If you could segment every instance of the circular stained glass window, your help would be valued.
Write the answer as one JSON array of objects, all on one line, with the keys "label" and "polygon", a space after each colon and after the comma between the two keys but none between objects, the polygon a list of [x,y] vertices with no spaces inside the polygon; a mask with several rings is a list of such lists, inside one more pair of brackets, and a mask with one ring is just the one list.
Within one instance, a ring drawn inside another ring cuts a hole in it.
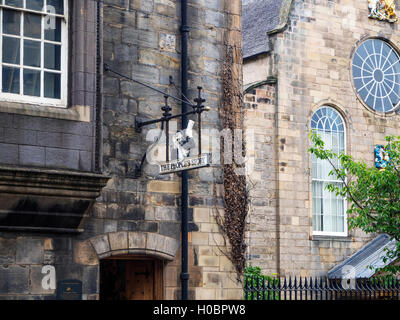
[{"label": "circular stained glass window", "polygon": [[353,57],[352,70],[354,83],[356,91],[367,106],[378,112],[384,112],[386,113],[394,111],[400,104],[400,59],[398,54],[393,47],[386,42],[378,39],[369,39],[362,43],[357,49]]}]

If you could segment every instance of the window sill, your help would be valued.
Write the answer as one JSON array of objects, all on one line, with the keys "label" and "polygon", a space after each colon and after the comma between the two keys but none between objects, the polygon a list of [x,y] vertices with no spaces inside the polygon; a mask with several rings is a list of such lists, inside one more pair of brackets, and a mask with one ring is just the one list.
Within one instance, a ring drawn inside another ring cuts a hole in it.
[{"label": "window sill", "polygon": [[84,122],[90,122],[90,106],[74,106],[67,108],[55,107],[49,106],[10,102],[0,101],[0,112],[33,116],[60,119],[77,121]]},{"label": "window sill", "polygon": [[323,235],[312,235],[311,238],[312,241],[334,241],[349,242],[353,242],[353,238],[350,236],[341,236]]}]

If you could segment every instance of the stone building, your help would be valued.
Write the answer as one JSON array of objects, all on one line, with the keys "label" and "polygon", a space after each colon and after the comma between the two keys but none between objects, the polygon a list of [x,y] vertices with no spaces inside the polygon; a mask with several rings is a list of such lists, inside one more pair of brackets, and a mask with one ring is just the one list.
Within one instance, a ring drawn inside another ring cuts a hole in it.
[{"label": "stone building", "polygon": [[[121,76],[126,76],[145,83],[168,94],[181,97],[181,0],[34,0],[0,0],[2,43],[0,110],[0,299],[180,299],[181,245],[180,174],[152,175],[151,167],[142,165],[142,159],[152,142],[145,140],[149,131],[158,126],[145,127],[140,134],[135,129],[135,120],[160,119],[165,101],[162,94]],[[223,77],[229,76],[237,86],[241,86],[241,74],[223,75],[221,70],[228,48],[236,53],[231,64],[241,69],[241,44],[232,40],[241,38],[241,3],[237,0],[211,1],[190,0],[188,6],[189,41],[188,94],[190,101],[197,97],[197,86],[203,86],[203,96],[211,110],[203,115],[202,128],[219,128],[221,124],[218,111],[223,97]],[[215,208],[223,209],[223,188],[220,165],[189,171],[189,297],[193,299],[235,299],[243,296],[232,266],[221,250],[224,243],[212,213]],[[180,103],[169,99],[173,114],[180,114]],[[104,71],[103,63],[107,64],[112,71]]]},{"label": "stone building", "polygon": [[308,276],[341,276],[341,268],[346,265],[354,267],[356,277],[371,276],[365,267],[371,264],[382,267],[382,249],[395,245],[387,236],[366,234],[358,230],[348,230],[346,219],[346,201],[337,198],[324,189],[330,169],[320,162],[314,160],[307,151],[310,146],[309,134],[312,128],[317,130],[334,150],[343,151],[357,159],[364,159],[369,166],[374,166],[374,150],[376,145],[385,144],[384,136],[399,133],[399,116],[397,110],[400,101],[399,78],[399,55],[400,33],[398,23],[391,10],[397,1],[385,1],[386,7],[380,7],[376,1],[286,0],[245,0],[243,4],[243,45],[244,67],[243,71],[247,130],[254,130],[255,146],[248,154],[255,156],[255,165],[249,179],[253,187],[250,192],[251,202],[247,233],[249,264],[260,266],[266,274]]}]

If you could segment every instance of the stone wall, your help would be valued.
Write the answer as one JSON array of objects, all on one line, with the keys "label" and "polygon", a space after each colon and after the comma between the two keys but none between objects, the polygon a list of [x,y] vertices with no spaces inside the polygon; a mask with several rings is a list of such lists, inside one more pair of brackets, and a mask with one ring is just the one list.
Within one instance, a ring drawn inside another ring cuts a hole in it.
[{"label": "stone wall", "polygon": [[[362,1],[294,1],[289,18],[289,24],[286,30],[271,37],[274,60],[276,73],[266,73],[278,77],[276,110],[272,115],[273,107],[269,100],[262,100],[272,89],[268,87],[261,87],[247,94],[246,99],[248,129],[256,123],[256,131],[265,132],[259,136],[260,141],[271,137],[271,147],[260,150],[256,160],[267,163],[254,172],[255,179],[261,187],[264,183],[264,176],[276,175],[276,182],[255,190],[254,195],[256,201],[259,191],[265,200],[271,187],[271,201],[265,203],[254,201],[249,228],[249,241],[253,244],[250,249],[251,264],[261,266],[265,272],[283,275],[326,275],[327,271],[356,251],[373,236],[365,234],[358,230],[351,230],[346,238],[312,236],[311,156],[306,152],[310,145],[308,136],[310,129],[310,120],[314,110],[323,105],[329,105],[337,109],[343,115],[347,128],[347,152],[357,159],[363,159],[372,167],[374,159],[373,150],[375,144],[384,143],[385,135],[398,134],[399,115],[380,116],[366,108],[357,98],[353,89],[350,70],[352,55],[359,42],[369,37],[385,37],[396,47],[400,43],[398,25],[369,19],[367,3]],[[248,64],[266,64],[265,56],[258,59],[246,62],[244,70],[249,70]],[[267,120],[261,123],[255,122],[258,114]],[[273,215],[277,211],[277,219],[268,217]],[[257,214],[266,211],[267,216]],[[270,156],[271,150],[275,150],[275,154]]]},{"label": "stone wall", "polygon": [[[70,190],[62,177],[64,173],[77,182],[82,175],[94,177],[95,166],[96,120],[96,85],[97,59],[96,55],[97,41],[97,2],[93,0],[75,0],[69,2],[69,64],[68,69],[69,81],[68,104],[62,107],[6,102],[0,102],[0,165],[7,174],[3,176],[2,185],[3,210],[2,215],[2,230],[6,219],[23,214],[26,221],[27,214],[32,214],[32,218],[26,227],[34,229],[35,224],[46,228],[46,210],[52,208],[50,214],[54,216],[58,215],[58,225],[65,226],[68,222],[59,215],[65,213],[69,214],[73,211],[76,215],[82,206],[81,199],[88,196],[87,181],[80,185],[75,184]],[[47,264],[56,267],[57,279],[83,279],[83,299],[95,298],[98,291],[98,271],[96,267],[79,265],[74,262],[73,249],[76,236],[56,234],[4,231],[0,232],[0,299],[55,299],[55,290],[45,290],[42,286],[42,267]],[[22,176],[31,169],[30,181]],[[13,208],[14,199],[19,199],[19,207]],[[70,197],[69,191],[75,192],[80,190],[80,194]],[[34,203],[43,198],[40,204]],[[56,198],[63,194],[65,198]],[[53,192],[56,197],[48,195]],[[6,201],[7,196],[13,200]],[[7,180],[7,175],[13,179]],[[29,207],[30,212],[25,211]]]},{"label": "stone wall", "polygon": [[97,6],[94,0],[79,0],[69,2],[70,17],[69,22],[70,35],[69,42],[69,65],[68,69],[69,81],[68,105],[61,107],[56,107],[0,101],[0,164],[57,169],[77,170],[90,172],[94,172],[95,151],[94,147],[95,133],[96,81],[96,40]]},{"label": "stone wall", "polygon": [[[125,80],[105,75],[105,101],[104,124],[105,128],[104,151],[105,172],[113,176],[96,206],[95,213],[100,229],[103,222],[105,230],[121,230],[154,232],[180,240],[180,175],[169,175],[155,179],[145,173],[140,179],[133,178],[135,165],[139,163],[149,145],[145,140],[148,130],[153,127],[144,128],[141,134],[134,132],[133,125],[136,114],[141,120],[161,117],[160,107],[164,104],[163,96]],[[104,50],[104,61],[119,72],[150,84],[179,97],[180,73],[180,7],[178,1],[105,1]],[[241,298],[241,292],[233,281],[232,268],[219,248],[223,243],[213,216],[213,207],[222,208],[220,168],[213,167],[192,171],[189,175],[189,206],[190,224],[189,249],[190,297],[198,299]],[[193,100],[197,95],[197,86],[204,88],[204,96],[211,111],[203,114],[203,130],[219,128],[218,106],[221,100],[221,67],[224,55],[224,33],[231,19],[235,18],[237,25],[240,9],[240,1],[189,1],[188,22],[191,28],[189,36],[189,98]],[[178,299],[180,295],[180,249],[175,260],[165,266],[165,299]],[[181,112],[180,105],[169,99],[174,114]],[[170,75],[176,86],[170,86]],[[219,194],[214,194],[214,183]],[[202,138],[208,140],[208,135]]]},{"label": "stone wall", "polygon": [[[158,93],[107,72],[104,76],[103,153],[103,173],[112,177],[82,224],[83,233],[75,235],[53,235],[10,233],[0,233],[0,274],[3,280],[0,285],[0,299],[55,299],[55,291],[41,289],[41,267],[47,263],[56,267],[57,281],[65,279],[79,279],[83,281],[83,299],[99,299],[99,261],[104,258],[121,254],[144,254],[164,260],[164,299],[180,299],[180,234],[181,230],[180,197],[180,176],[176,174],[159,177],[151,176],[151,168],[145,166],[141,176],[137,177],[137,168],[151,143],[145,139],[148,131],[156,126],[145,127],[141,133],[136,133],[134,125],[136,119],[155,119],[161,116],[164,97]],[[104,31],[103,48],[104,62],[117,72],[147,83],[176,96],[180,96],[180,2],[165,0],[104,0]],[[191,171],[189,175],[189,245],[190,299],[241,299],[242,290],[230,263],[223,253],[225,245],[214,218],[215,209],[223,211],[223,192],[220,166]],[[240,36],[240,1],[209,1],[191,0],[189,4],[189,23],[191,27],[189,38],[189,98],[193,100],[197,95],[197,86],[202,86],[207,104],[212,109],[203,116],[203,129],[221,129],[218,110],[222,97],[222,78],[221,69],[225,52],[224,33],[230,27]],[[180,104],[170,100],[174,115],[180,112]],[[54,131],[61,130],[60,122],[54,122]],[[78,146],[86,141],[82,137],[72,145]],[[204,152],[209,150],[204,140]],[[241,81],[241,75],[237,74],[236,81]],[[170,84],[171,75],[176,87]],[[46,123],[53,124],[50,119],[45,119]]]},{"label": "stone wall", "polygon": [[248,245],[247,256],[248,261],[255,265],[260,265],[267,274],[277,273],[279,258],[279,243],[277,225],[279,221],[278,195],[279,183],[277,179],[277,162],[276,135],[277,129],[275,125],[275,118],[277,98],[276,93],[276,88],[274,84],[267,84],[251,90],[246,94],[244,103],[245,109],[245,129],[254,131],[254,149],[247,149],[247,156],[251,156],[255,158],[253,171],[249,172],[248,180],[250,201],[249,216],[247,222],[247,229],[246,236]]}]

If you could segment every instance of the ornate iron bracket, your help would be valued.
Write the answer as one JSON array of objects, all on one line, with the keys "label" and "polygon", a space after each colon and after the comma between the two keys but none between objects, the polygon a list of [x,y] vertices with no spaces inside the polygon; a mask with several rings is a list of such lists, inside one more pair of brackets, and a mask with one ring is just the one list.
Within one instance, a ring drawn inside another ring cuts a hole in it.
[{"label": "ornate iron bracket", "polygon": [[[205,111],[209,111],[210,109],[209,107],[205,107],[203,104],[206,100],[202,98],[201,93],[203,87],[198,87],[198,98],[194,99],[197,105],[192,105],[194,110],[187,112],[183,114],[173,115],[169,114],[172,109],[168,106],[168,96],[166,95],[164,96],[165,100],[165,105],[160,109],[165,112],[163,113],[163,117],[153,120],[145,121],[135,120],[135,128],[138,133],[141,133],[142,127],[162,122],[166,125],[167,150],[169,150],[169,121],[173,119],[180,118],[184,115],[198,114],[198,125],[199,147],[199,156],[201,153],[201,114]],[[170,161],[169,160],[167,151],[167,157],[166,161]]]},{"label": "ornate iron bracket", "polygon": [[[154,124],[159,123],[165,124],[166,136],[166,162],[170,162],[169,151],[170,144],[169,137],[169,121],[173,119],[181,118],[188,115],[197,114],[198,122],[198,154],[199,158],[202,154],[201,137],[201,116],[204,111],[208,111],[211,109],[202,104],[207,101],[202,97],[202,87],[197,87],[198,91],[198,97],[194,100],[195,104],[183,100],[160,90],[140,81],[130,78],[117,72],[113,70],[106,64],[104,64],[104,70],[115,74],[121,77],[144,86],[159,93],[164,95],[165,103],[161,108],[163,112],[161,118],[147,121],[142,121],[135,119],[135,129],[138,133],[142,132],[142,128],[146,126]],[[184,103],[192,107],[194,109],[188,112],[175,115],[171,115],[172,108],[168,104],[168,99],[171,98],[182,103]],[[135,173],[135,177],[140,178],[142,170],[142,166],[144,162],[144,158],[143,157],[141,164],[136,166]]]},{"label": "ornate iron bracket", "polygon": [[145,121],[135,120],[135,128],[138,133],[142,132],[142,127],[150,125],[161,122],[165,124],[166,136],[166,162],[170,161],[169,154],[169,148],[170,144],[169,137],[169,121],[173,119],[180,118],[184,115],[188,115],[197,114],[198,116],[198,154],[200,157],[202,153],[201,142],[201,114],[205,111],[209,111],[210,109],[209,107],[205,107],[203,104],[206,100],[202,98],[201,93],[203,87],[197,87],[198,91],[198,97],[195,99],[196,105],[192,105],[194,110],[181,114],[175,115],[171,115],[170,111],[172,110],[168,104],[169,95],[164,95],[165,101],[165,105],[160,109],[164,112],[163,117],[153,120]]}]

